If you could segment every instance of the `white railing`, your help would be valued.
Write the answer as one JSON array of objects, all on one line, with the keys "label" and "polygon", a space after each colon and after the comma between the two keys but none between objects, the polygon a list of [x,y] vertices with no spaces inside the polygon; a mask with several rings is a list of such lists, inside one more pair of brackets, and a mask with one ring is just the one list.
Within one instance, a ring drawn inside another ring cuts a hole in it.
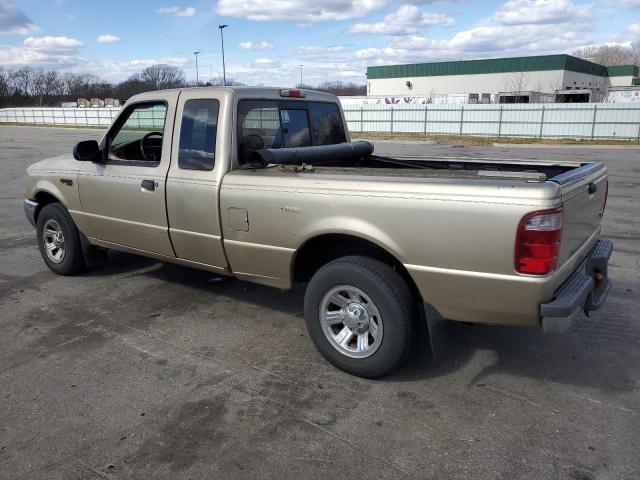
[{"label": "white railing", "polygon": [[[500,137],[524,137],[640,140],[640,105],[636,103],[617,104],[592,103],[588,104],[531,104],[445,105],[437,104],[415,105],[345,105],[344,111],[350,132],[417,133],[431,135],[466,135]],[[12,108],[0,110],[0,123],[78,126],[108,126],[119,112],[119,108]]]}]

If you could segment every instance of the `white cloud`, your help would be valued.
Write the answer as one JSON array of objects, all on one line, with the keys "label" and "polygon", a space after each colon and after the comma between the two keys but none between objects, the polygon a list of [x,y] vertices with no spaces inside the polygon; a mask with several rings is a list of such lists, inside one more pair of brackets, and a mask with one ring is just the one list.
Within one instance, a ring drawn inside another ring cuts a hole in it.
[{"label": "white cloud", "polygon": [[626,35],[631,36],[640,37],[640,23],[633,23],[628,26],[625,31]]},{"label": "white cloud", "polygon": [[97,40],[98,43],[119,43],[121,39],[118,36],[109,34],[103,34],[98,36],[96,40]]},{"label": "white cloud", "polygon": [[255,21],[268,21],[281,20],[294,21],[300,24],[312,22],[346,20],[361,17],[386,6],[386,0],[331,0],[327,2],[322,2],[306,0],[218,0],[217,7],[218,14],[225,16],[246,18]]},{"label": "white cloud", "polygon": [[358,50],[355,54],[357,58],[364,60],[370,65],[461,59],[483,58],[525,55],[537,55],[571,51],[593,41],[594,19],[583,9],[565,0],[550,2],[539,0],[509,0],[500,6],[487,24],[460,31],[449,38],[435,39],[419,35],[392,38],[388,45],[382,48],[375,47]]},{"label": "white cloud", "polygon": [[249,41],[245,42],[241,42],[239,45],[240,48],[246,50],[269,50],[274,48],[273,45],[265,41],[259,42],[261,43],[256,43]]},{"label": "white cloud", "polygon": [[163,15],[168,15],[180,17],[191,17],[195,15],[196,11],[194,7],[181,8],[178,6],[174,6],[172,7],[162,7],[156,10],[157,13]]},{"label": "white cloud", "polygon": [[340,45],[336,45],[334,46],[329,46],[325,47],[321,46],[300,46],[297,50],[298,54],[305,55],[320,55],[330,53],[335,53],[342,52],[346,51],[347,47]]},{"label": "white cloud", "polygon": [[554,25],[522,25],[517,27],[513,26],[495,26],[479,27],[459,32],[449,39],[437,40],[421,36],[413,36],[401,39],[396,38],[391,41],[388,47],[363,49],[356,52],[356,58],[372,60],[375,64],[469,58],[487,58],[496,56],[535,55],[560,52],[574,49],[589,41],[583,30],[565,24],[561,29]]},{"label": "white cloud", "polygon": [[556,23],[577,22],[592,18],[586,7],[578,6],[567,0],[509,0],[500,6],[497,10],[494,16],[495,20],[506,25],[545,24]]},{"label": "white cloud", "polygon": [[29,17],[21,10],[17,8],[13,0],[0,0],[0,35],[32,35],[40,32],[40,28],[33,24]]},{"label": "white cloud", "polygon": [[447,27],[452,27],[455,23],[451,17],[443,13],[426,13],[421,11],[420,8],[414,5],[404,4],[397,11],[386,15],[381,22],[371,23],[358,23],[351,26],[348,30],[349,33],[371,34],[400,35],[415,34],[424,28],[436,25]]},{"label": "white cloud", "polygon": [[616,9],[633,10],[640,9],[640,0],[606,0],[602,5],[609,8]]},{"label": "white cloud", "polygon": [[271,68],[275,67],[279,65],[279,63],[269,58],[268,58],[262,57],[264,58],[259,58],[254,61],[250,63],[250,66],[258,68]]},{"label": "white cloud", "polygon": [[84,46],[82,42],[72,38],[47,36],[44,37],[29,37],[24,40],[22,46],[0,46],[0,64],[11,66],[21,66],[25,65],[34,66],[40,66],[52,68],[66,68],[80,63],[77,54],[78,50]]},{"label": "white cloud", "polygon": [[25,49],[50,54],[58,54],[67,55],[76,53],[78,49],[84,47],[84,43],[75,39],[62,36],[45,36],[41,37],[28,37],[22,42]]}]

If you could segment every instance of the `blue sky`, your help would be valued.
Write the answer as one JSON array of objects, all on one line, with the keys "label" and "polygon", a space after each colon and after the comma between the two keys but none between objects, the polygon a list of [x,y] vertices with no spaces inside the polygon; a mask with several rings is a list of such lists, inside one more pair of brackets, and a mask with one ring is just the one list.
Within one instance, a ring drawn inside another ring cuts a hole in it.
[{"label": "blue sky", "polygon": [[628,43],[640,39],[640,0],[595,0],[588,2],[564,0],[452,1],[332,0],[323,2],[302,0],[217,0],[212,1],[138,0],[87,1],[69,0],[0,0],[0,66],[14,69],[24,65],[95,74],[111,81],[121,80],[152,63],[168,63],[183,68],[188,78],[195,79],[194,51],[199,49],[199,79],[221,76],[221,53],[218,25],[224,23],[227,76],[254,85],[293,85],[299,80],[301,63],[305,83],[316,84],[324,80],[365,81],[366,65],[572,52],[578,47],[607,43]]}]

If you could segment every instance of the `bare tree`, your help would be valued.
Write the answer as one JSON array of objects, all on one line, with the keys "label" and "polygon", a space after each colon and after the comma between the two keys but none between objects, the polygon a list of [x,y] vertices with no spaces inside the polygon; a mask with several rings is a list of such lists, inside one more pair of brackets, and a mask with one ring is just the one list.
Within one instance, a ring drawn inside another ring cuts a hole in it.
[{"label": "bare tree", "polygon": [[33,70],[29,67],[24,67],[12,72],[10,77],[13,88],[16,94],[26,96],[30,95],[33,81],[34,74]]},{"label": "bare tree", "polygon": [[164,64],[155,64],[144,69],[139,75],[140,80],[153,85],[154,89],[161,89],[176,88],[181,86],[185,83],[185,79],[183,71],[177,67]]},{"label": "bare tree", "polygon": [[32,87],[32,95],[37,98],[38,105],[42,106],[44,101],[52,97],[57,97],[63,95],[63,83],[59,77],[58,72],[54,70],[33,70]]},{"label": "bare tree", "polygon": [[605,45],[581,48],[573,52],[573,55],[599,64],[609,66],[618,65],[639,64],[638,51],[640,50],[639,41],[635,41],[630,48],[622,45]]},{"label": "bare tree", "polygon": [[362,85],[351,82],[346,83],[341,81],[325,81],[316,86],[306,85],[297,85],[297,88],[302,88],[326,92],[338,95],[347,96],[362,95],[366,95],[367,91],[366,85],[362,84]]},{"label": "bare tree", "polygon": [[640,66],[640,40],[636,40],[631,44],[630,48],[632,57],[631,58],[634,65]]},{"label": "bare tree", "polygon": [[[207,83],[206,81],[205,86],[225,86],[225,83],[223,77],[219,77],[215,78],[211,78]],[[239,81],[232,78],[226,78],[226,86],[244,86],[245,84]],[[193,86],[196,86],[194,82]]]}]

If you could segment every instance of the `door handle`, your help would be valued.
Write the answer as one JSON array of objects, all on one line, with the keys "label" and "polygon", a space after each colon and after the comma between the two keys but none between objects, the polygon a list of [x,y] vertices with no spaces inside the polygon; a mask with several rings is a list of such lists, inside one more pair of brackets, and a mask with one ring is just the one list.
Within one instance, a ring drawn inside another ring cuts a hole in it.
[{"label": "door handle", "polygon": [[155,181],[146,179],[141,181],[141,186],[142,190],[153,191],[155,190],[156,185],[157,185]]}]

